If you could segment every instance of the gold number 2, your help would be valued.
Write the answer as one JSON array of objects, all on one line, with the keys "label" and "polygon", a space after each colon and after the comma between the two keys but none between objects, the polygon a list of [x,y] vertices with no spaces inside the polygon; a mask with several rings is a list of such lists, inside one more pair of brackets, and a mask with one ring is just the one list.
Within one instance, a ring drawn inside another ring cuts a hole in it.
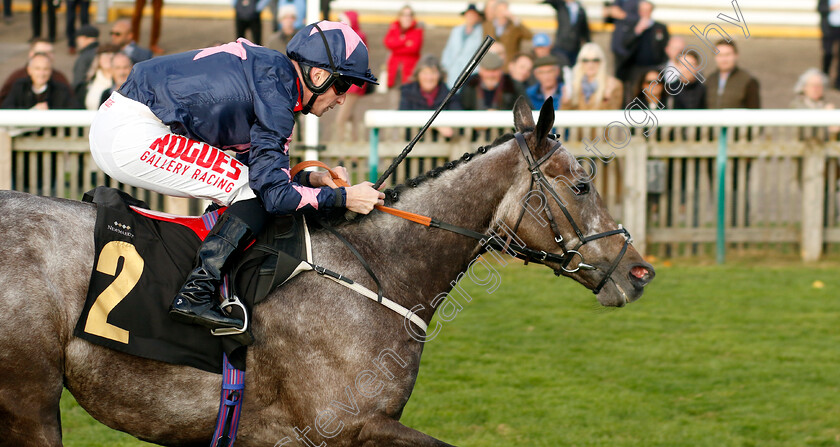
[{"label": "gold number 2", "polygon": [[[119,241],[108,242],[102,249],[96,267],[97,271],[107,275],[116,276],[115,280],[99,295],[90,309],[84,330],[88,333],[127,344],[129,340],[129,332],[107,322],[108,315],[130,292],[135,286],[139,280],[144,267],[144,261],[131,243]],[[116,271],[120,257],[124,259],[123,266],[118,276]]]}]

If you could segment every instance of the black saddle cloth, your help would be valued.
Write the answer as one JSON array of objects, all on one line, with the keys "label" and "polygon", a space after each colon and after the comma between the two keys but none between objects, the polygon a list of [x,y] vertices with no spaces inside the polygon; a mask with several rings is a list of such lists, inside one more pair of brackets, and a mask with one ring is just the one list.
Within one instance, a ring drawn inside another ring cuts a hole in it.
[{"label": "black saddle cloth", "polygon": [[[85,195],[85,200],[97,204],[97,215],[95,231],[95,258],[86,302],[74,332],[75,336],[125,353],[169,363],[186,365],[221,374],[223,351],[236,368],[245,369],[245,348],[224,337],[212,336],[207,328],[175,322],[168,317],[168,306],[193,267],[194,258],[203,236],[211,228],[218,215],[216,211],[201,216],[205,226],[197,231],[181,223],[153,218],[135,211],[131,206],[148,209],[144,203],[116,189],[99,187]],[[249,311],[273,289],[298,272],[306,265],[302,260],[310,260],[305,218],[299,215],[277,216],[241,257],[235,259],[231,272],[233,291],[245,304]]]}]

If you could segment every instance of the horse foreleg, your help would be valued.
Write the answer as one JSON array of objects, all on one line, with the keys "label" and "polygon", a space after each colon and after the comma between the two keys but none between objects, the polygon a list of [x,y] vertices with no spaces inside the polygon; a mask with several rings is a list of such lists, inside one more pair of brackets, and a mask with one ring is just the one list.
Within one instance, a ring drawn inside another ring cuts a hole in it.
[{"label": "horse foreleg", "polygon": [[360,445],[364,447],[388,446],[423,447],[455,447],[450,444],[443,442],[421,432],[405,426],[396,420],[383,417],[378,418],[366,423],[359,435]]}]

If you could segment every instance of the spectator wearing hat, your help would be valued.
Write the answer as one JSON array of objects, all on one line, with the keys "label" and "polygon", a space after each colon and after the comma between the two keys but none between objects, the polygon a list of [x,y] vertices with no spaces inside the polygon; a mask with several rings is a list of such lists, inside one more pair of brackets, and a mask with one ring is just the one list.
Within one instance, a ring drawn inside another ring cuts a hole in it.
[{"label": "spectator wearing hat", "polygon": [[76,37],[76,11],[78,7],[79,12],[79,22],[82,27],[87,26],[90,24],[89,15],[90,0],[67,0],[66,5],[66,33],[68,45],[68,51],[71,55],[76,53],[77,48]]},{"label": "spectator wearing hat", "polygon": [[534,61],[534,76],[538,82],[527,89],[526,93],[534,109],[539,109],[548,97],[552,97],[555,110],[559,110],[561,106],[563,82],[562,83],[561,71],[558,59],[552,55],[539,58]]},{"label": "spectator wearing hat", "polygon": [[521,45],[523,41],[532,38],[533,34],[530,29],[524,26],[519,18],[513,15],[510,11],[508,2],[505,0],[499,0],[494,7],[494,19],[485,21],[483,27],[485,34],[491,36],[503,45],[505,50],[504,62],[508,62],[512,60],[513,56],[521,51]]},{"label": "spectator wearing hat", "polygon": [[297,20],[297,11],[294,5],[283,5],[279,10],[278,14],[280,22],[279,29],[274,35],[267,45],[270,48],[285,53],[285,49],[289,42],[300,29],[296,26]]},{"label": "spectator wearing hat", "polygon": [[483,16],[477,9],[475,4],[470,3],[465,11],[461,13],[464,23],[453,28],[441,55],[441,64],[446,75],[446,86],[451,89],[460,73],[469,62],[475,52],[481,45],[484,38],[482,26]]},{"label": "spectator wearing hat", "polygon": [[533,70],[534,60],[531,55],[524,53],[518,53],[508,65],[508,73],[517,89],[524,91],[531,85],[537,81],[533,78]]},{"label": "spectator wearing hat", "polygon": [[543,33],[538,33],[533,35],[532,42],[532,48],[534,59],[539,58],[547,56],[551,54],[551,48],[552,46],[550,38],[547,34]]},{"label": "spectator wearing hat", "polygon": [[544,0],[543,2],[548,4],[556,10],[557,29],[555,35],[555,42],[551,51],[561,62],[561,66],[564,57],[569,63],[565,65],[575,65],[581,46],[586,43],[590,42],[591,38],[589,25],[585,10],[579,1],[571,0]]},{"label": "spectator wearing hat", "polygon": [[258,45],[262,45],[262,29],[261,12],[268,4],[270,0],[233,0],[233,4],[235,12],[235,20],[236,38],[245,37],[246,31],[250,30],[252,42]]},{"label": "spectator wearing hat", "polygon": [[391,89],[396,83],[397,73],[401,72],[401,83],[404,84],[408,82],[416,64],[419,59],[423,44],[423,29],[416,20],[413,9],[406,4],[400,10],[396,21],[392,23],[384,39],[385,46],[391,51],[387,62],[388,72],[387,86]]},{"label": "spectator wearing hat", "polygon": [[[163,0],[151,0],[152,6],[152,20],[149,49],[153,54],[160,55],[166,52],[158,46],[161,29],[161,23]],[[141,23],[144,9],[146,4],[146,0],[135,0],[135,7],[131,21],[131,27],[132,39],[140,39],[141,31]],[[130,54],[129,55],[135,63],[140,61]]]},{"label": "spectator wearing hat", "polygon": [[483,59],[479,66],[478,74],[471,77],[464,86],[461,97],[461,104],[464,110],[512,110],[516,100],[526,93],[515,85],[511,77],[503,72],[503,59],[496,54],[488,52]]},{"label": "spectator wearing hat", "polygon": [[714,58],[718,69],[709,76],[706,82],[707,88],[707,108],[711,109],[734,108],[760,108],[759,81],[748,72],[738,67],[738,52],[734,42],[723,40],[716,43],[717,53]]},{"label": "spectator wearing hat", "polygon": [[294,28],[299,29],[305,26],[304,19],[306,16],[306,0],[271,0],[268,5],[272,18],[272,33],[279,31],[279,22],[280,18],[279,9],[286,5],[294,6],[296,13],[295,15]]},{"label": "spectator wearing hat", "polygon": [[562,108],[568,110],[602,110],[623,108],[623,87],[621,81],[607,74],[607,63],[604,51],[598,44],[591,42],[582,46],[577,63],[572,69],[571,79],[567,79],[565,90],[562,103]]},{"label": "spectator wearing hat", "polygon": [[66,85],[55,82],[51,79],[52,71],[52,60],[49,55],[42,53],[35,53],[28,61],[26,69],[27,76],[18,80],[13,84],[9,93],[3,101],[1,107],[5,109],[30,109],[35,110],[70,109],[76,107],[71,91]]},{"label": "spectator wearing hat", "polygon": [[88,80],[88,74],[95,58],[96,58],[98,46],[99,30],[95,27],[91,25],[83,25],[75,34],[76,45],[80,50],[73,67],[73,82],[72,87],[76,98],[84,98],[86,85]]},{"label": "spectator wearing hat", "polygon": [[[11,73],[6,79],[0,89],[0,102],[1,104],[11,90],[14,83],[20,79],[28,77],[27,68],[28,64]],[[47,55],[52,61],[54,58],[54,48],[53,44],[42,38],[34,39],[30,44],[30,48],[28,54],[30,60],[34,55],[39,53]],[[62,72],[53,69],[51,72],[51,81],[57,84],[61,84],[70,90],[70,85],[68,79]]]}]

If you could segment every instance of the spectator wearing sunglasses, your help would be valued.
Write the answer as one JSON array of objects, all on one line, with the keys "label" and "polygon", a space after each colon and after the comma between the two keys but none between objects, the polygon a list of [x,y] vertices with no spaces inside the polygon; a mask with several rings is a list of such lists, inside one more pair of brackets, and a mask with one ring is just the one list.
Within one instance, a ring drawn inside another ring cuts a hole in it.
[{"label": "spectator wearing sunglasses", "polygon": [[130,19],[121,19],[114,22],[110,32],[111,43],[118,46],[121,52],[125,53],[135,64],[152,58],[153,54],[151,50],[138,46],[135,41],[134,34],[131,28],[132,25]]},{"label": "spectator wearing sunglasses", "polygon": [[598,44],[591,42],[584,45],[581,49],[576,64],[571,71],[571,78],[566,85],[566,89],[563,99],[563,109],[574,110],[605,110],[622,108],[623,92],[622,83],[615,77],[608,75],[604,51]]},{"label": "spectator wearing sunglasses", "polygon": [[[304,212],[324,214],[349,210],[366,215],[385,198],[368,182],[339,188],[327,173],[305,172],[290,177],[290,146],[297,112],[320,116],[343,103],[350,86],[377,82],[370,70],[367,47],[349,25],[338,22],[320,21],[304,28],[288,43],[286,55],[242,39],[222,45],[153,59],[135,66],[122,86],[101,106],[91,126],[90,142],[93,158],[106,173],[120,182],[168,195],[206,199],[227,208],[199,248],[196,265],[172,303],[169,313],[175,320],[214,329],[243,327],[243,322],[224,314],[215,299],[227,259],[245,248],[262,229],[271,215]],[[230,335],[236,343],[249,344],[250,334]],[[345,181],[349,180],[346,168],[335,169]],[[235,151],[235,157],[223,151]]]}]

